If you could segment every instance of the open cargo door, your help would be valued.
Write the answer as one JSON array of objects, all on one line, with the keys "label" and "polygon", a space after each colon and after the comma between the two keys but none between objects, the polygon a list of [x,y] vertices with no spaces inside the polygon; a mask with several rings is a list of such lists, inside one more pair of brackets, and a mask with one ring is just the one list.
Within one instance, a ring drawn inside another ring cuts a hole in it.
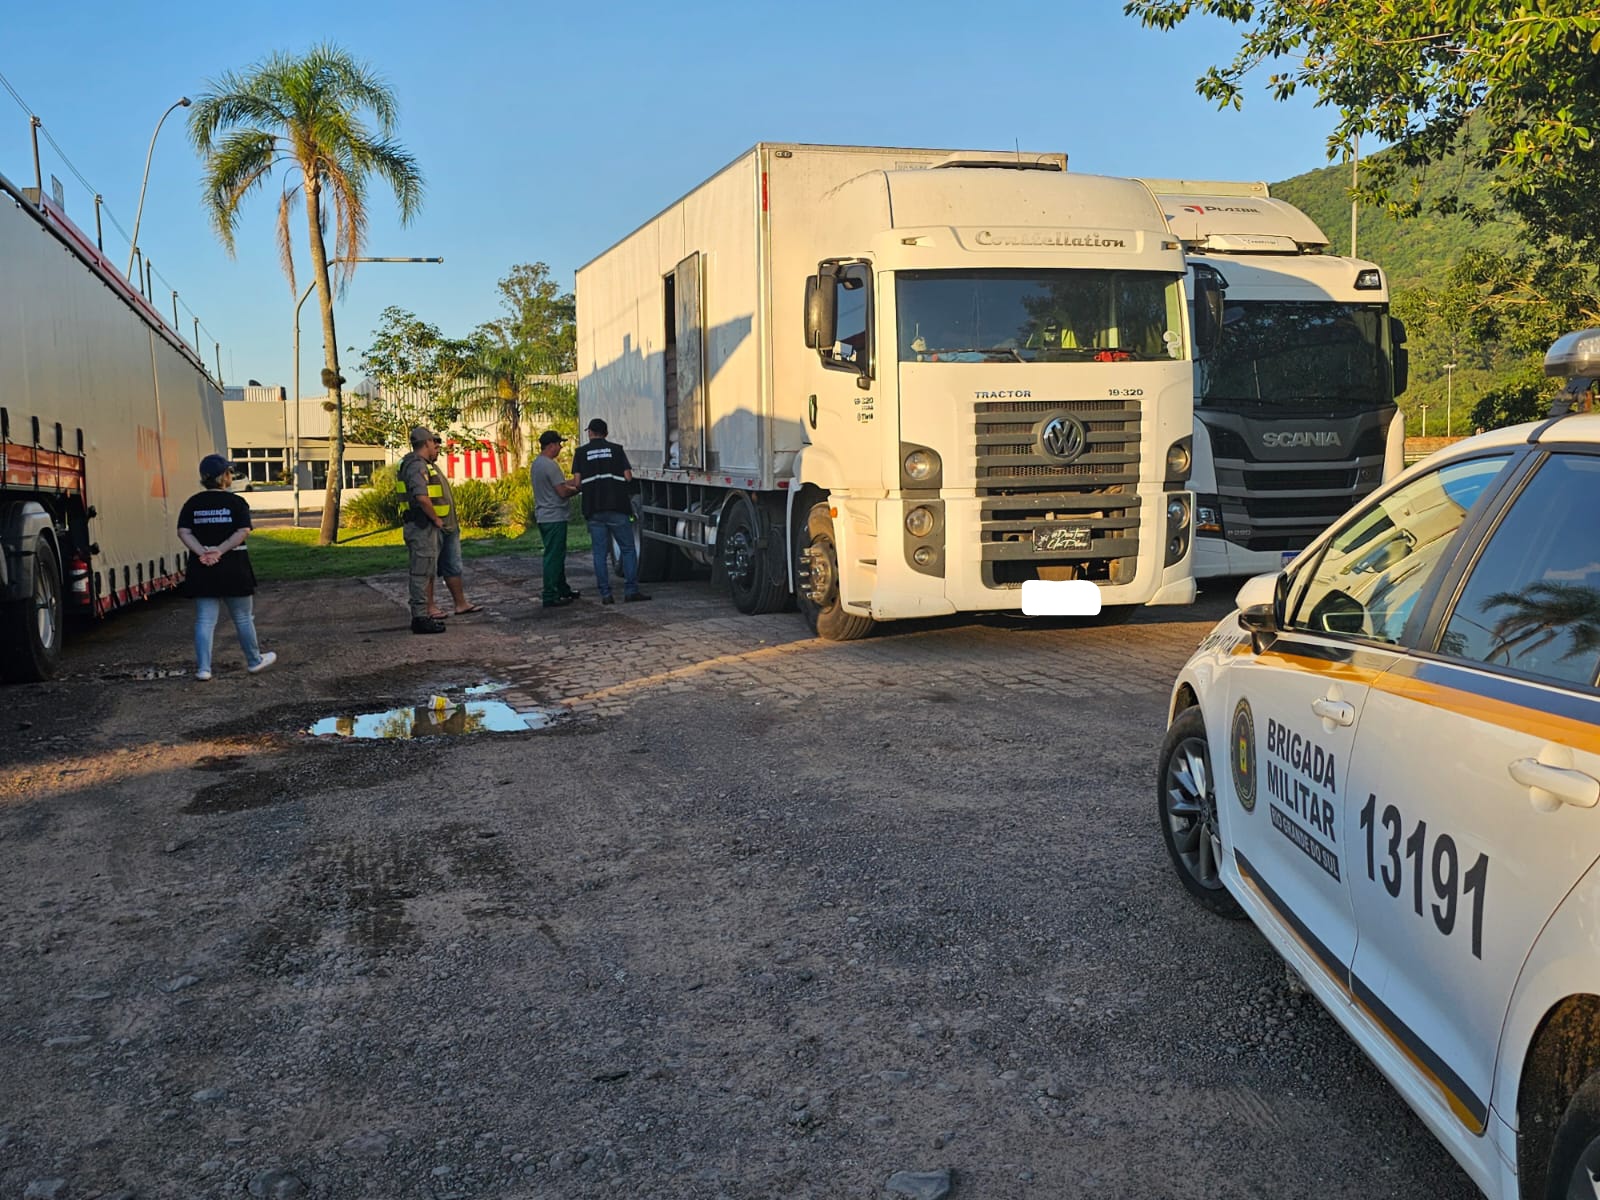
[{"label": "open cargo door", "polygon": [[679,467],[706,469],[707,383],[705,369],[705,344],[702,258],[697,251],[678,263],[674,270],[673,285],[676,375],[675,402]]}]

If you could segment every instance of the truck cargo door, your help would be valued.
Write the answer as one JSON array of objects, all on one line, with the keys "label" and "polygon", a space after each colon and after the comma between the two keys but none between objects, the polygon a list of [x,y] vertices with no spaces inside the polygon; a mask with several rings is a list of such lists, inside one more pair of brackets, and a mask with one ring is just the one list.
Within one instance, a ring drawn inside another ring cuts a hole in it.
[{"label": "truck cargo door", "polygon": [[[675,265],[673,280],[676,374],[675,401],[679,466],[704,470],[706,463],[707,380],[705,370],[705,344],[702,259],[697,251]],[[673,423],[669,418],[669,443]]]}]

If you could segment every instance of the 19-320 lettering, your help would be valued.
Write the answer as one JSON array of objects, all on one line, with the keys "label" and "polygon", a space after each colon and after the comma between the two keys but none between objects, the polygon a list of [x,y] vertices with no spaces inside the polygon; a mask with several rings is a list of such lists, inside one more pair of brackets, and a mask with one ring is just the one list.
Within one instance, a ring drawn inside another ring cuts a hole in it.
[{"label": "19-320 lettering", "polygon": [[[1471,954],[1481,960],[1484,905],[1489,858],[1481,852],[1472,867],[1463,873],[1455,840],[1448,834],[1438,834],[1432,839],[1431,854],[1426,820],[1418,820],[1409,836],[1404,836],[1404,819],[1395,805],[1387,805],[1378,815],[1376,794],[1370,794],[1358,820],[1365,833],[1366,867],[1369,880],[1380,880],[1391,898],[1400,899],[1409,873],[1412,907],[1417,917],[1424,917],[1424,865],[1427,861],[1432,893],[1428,909],[1437,930],[1448,938],[1455,931],[1461,898],[1464,894],[1470,906]],[[1379,837],[1385,839],[1382,846],[1376,845]]]}]

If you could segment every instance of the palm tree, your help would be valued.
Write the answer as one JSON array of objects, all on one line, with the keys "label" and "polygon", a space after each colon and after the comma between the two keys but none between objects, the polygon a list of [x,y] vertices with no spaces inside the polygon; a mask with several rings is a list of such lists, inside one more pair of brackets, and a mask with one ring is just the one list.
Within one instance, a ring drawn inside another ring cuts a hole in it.
[{"label": "palm tree", "polygon": [[532,342],[508,336],[498,322],[475,330],[458,381],[450,394],[450,402],[471,418],[493,422],[496,440],[505,448],[512,471],[519,469],[523,462],[525,425],[535,417],[575,433],[577,411],[575,390],[558,382],[559,364],[552,364],[549,355]]},{"label": "palm tree", "polygon": [[[378,74],[341,48],[324,44],[299,57],[279,51],[240,73],[228,72],[211,81],[194,105],[188,122],[191,138],[204,159],[204,203],[221,242],[232,255],[241,202],[283,164],[283,185],[278,205],[277,236],[280,258],[293,294],[297,294],[290,228],[295,193],[303,192],[310,253],[321,306],[325,359],[324,382],[332,394],[335,415],[328,486],[319,539],[325,545],[336,539],[342,490],[344,449],[343,398],[333,311],[334,289],[325,239],[330,207],[335,234],[333,264],[339,268],[338,288],[344,288],[364,247],[368,219],[367,194],[372,175],[388,184],[398,201],[402,225],[409,222],[420,207],[424,182],[413,157],[392,139],[398,113],[394,93]],[[376,133],[361,118],[368,112],[376,123]]]}]

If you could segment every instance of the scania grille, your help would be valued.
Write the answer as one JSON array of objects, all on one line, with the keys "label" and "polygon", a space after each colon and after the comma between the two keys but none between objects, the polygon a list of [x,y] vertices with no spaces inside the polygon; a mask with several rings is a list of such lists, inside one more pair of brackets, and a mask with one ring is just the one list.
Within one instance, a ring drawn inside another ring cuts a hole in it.
[{"label": "scania grille", "polygon": [[1251,550],[1299,550],[1358,501],[1375,491],[1381,472],[1381,456],[1338,463],[1264,464],[1221,459],[1216,462],[1217,485],[1226,540]]},{"label": "scania grille", "polygon": [[[1140,412],[1138,401],[1026,401],[979,402],[976,406],[976,490],[980,501],[982,571],[986,586],[1019,587],[1025,580],[1083,578],[1121,584],[1133,579],[1139,546],[1139,480]],[[1082,452],[1064,459],[1046,451],[1045,429],[1058,416],[1081,425],[1084,432]]]}]

